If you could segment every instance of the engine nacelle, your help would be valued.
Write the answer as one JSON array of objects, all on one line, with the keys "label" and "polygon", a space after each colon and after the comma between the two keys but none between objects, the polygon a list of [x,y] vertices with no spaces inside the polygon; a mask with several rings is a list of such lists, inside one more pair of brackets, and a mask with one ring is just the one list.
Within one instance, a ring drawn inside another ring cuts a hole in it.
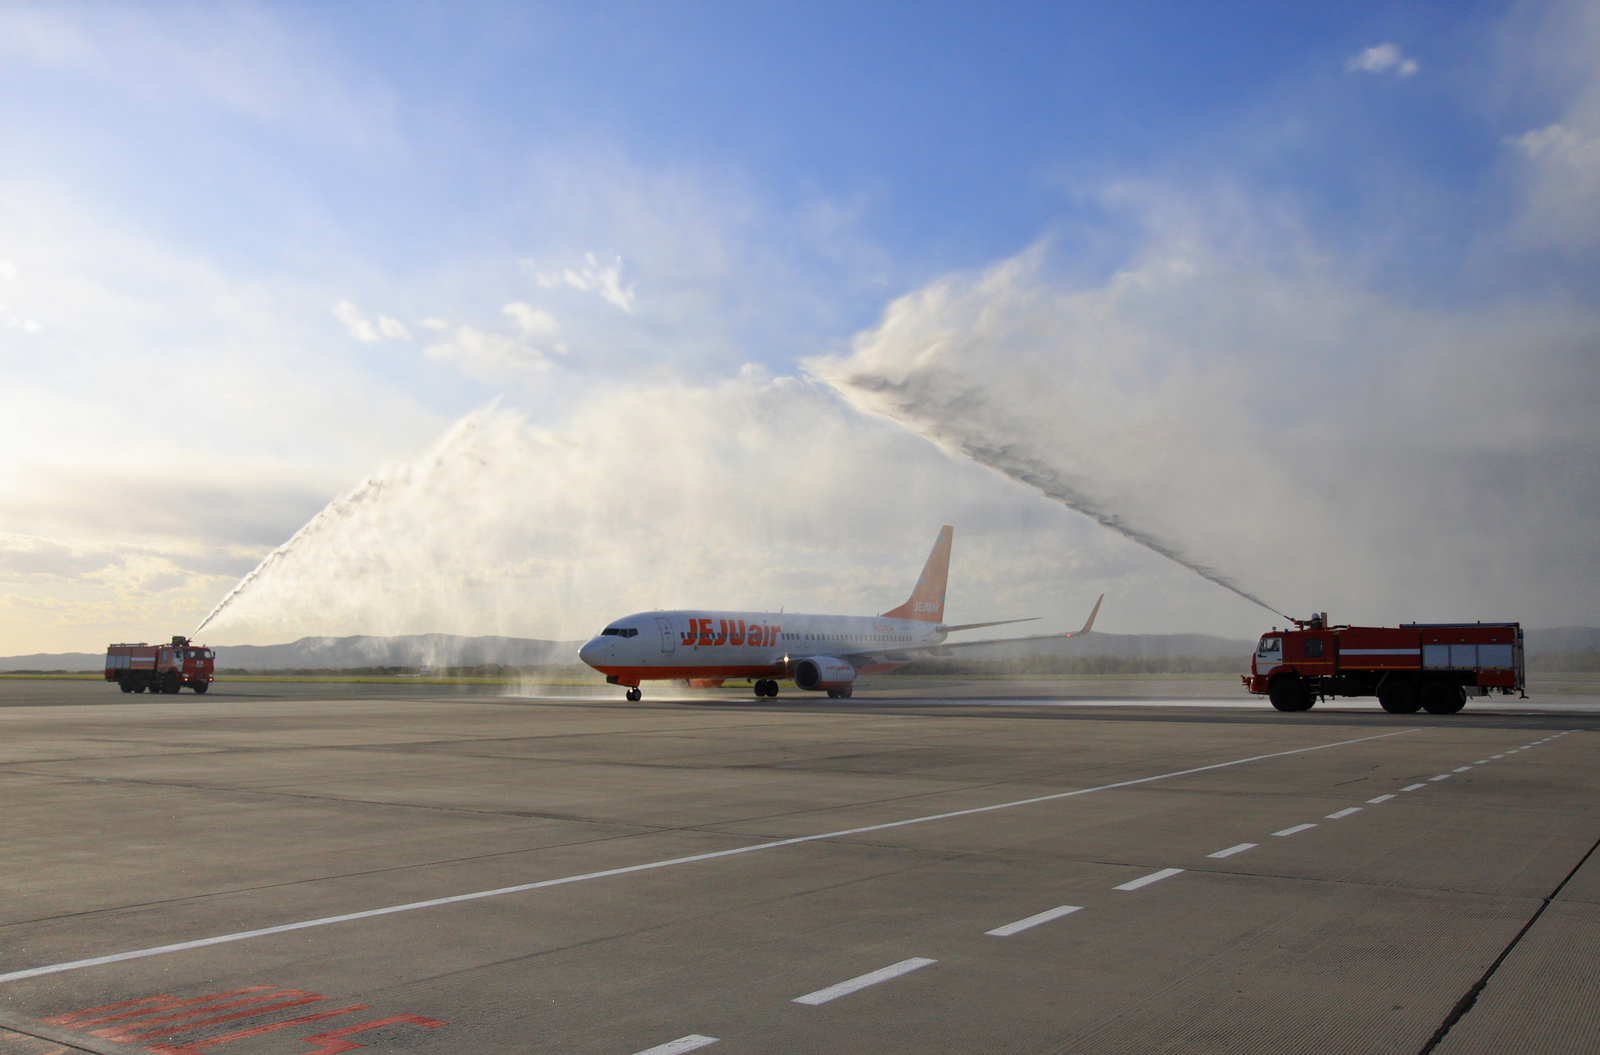
[{"label": "engine nacelle", "polygon": [[849,687],[856,678],[856,670],[850,663],[837,658],[825,656],[812,656],[799,660],[794,667],[794,678],[797,688],[810,691],[831,690]]}]

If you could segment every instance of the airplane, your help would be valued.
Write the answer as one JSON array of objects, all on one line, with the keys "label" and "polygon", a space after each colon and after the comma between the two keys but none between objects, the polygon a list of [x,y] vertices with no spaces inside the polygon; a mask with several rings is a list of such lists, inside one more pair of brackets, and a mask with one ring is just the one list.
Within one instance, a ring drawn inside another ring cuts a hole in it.
[{"label": "airplane", "polygon": [[1012,641],[1042,641],[1089,634],[1104,596],[1100,596],[1081,630],[1071,633],[953,643],[945,642],[949,633],[1030,621],[1036,617],[950,626],[942,623],[953,527],[943,526],[908,601],[876,617],[697,610],[660,610],[633,614],[612,622],[579,649],[579,659],[605,676],[607,683],[627,687],[626,699],[632,703],[642,699],[641,681],[666,679],[699,688],[719,687],[728,679],[751,679],[757,697],[776,697],[780,680],[792,680],[801,691],[826,691],[830,698],[850,698],[857,675],[887,671],[918,660],[953,657],[955,650]]}]

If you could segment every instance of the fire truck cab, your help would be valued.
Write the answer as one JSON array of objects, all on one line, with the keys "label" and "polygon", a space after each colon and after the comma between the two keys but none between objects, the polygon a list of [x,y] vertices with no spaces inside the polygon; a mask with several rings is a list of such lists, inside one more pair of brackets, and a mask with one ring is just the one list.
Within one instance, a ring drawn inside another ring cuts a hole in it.
[{"label": "fire truck cab", "polygon": [[1241,678],[1249,692],[1266,694],[1279,711],[1308,711],[1318,700],[1336,696],[1376,696],[1386,712],[1404,714],[1424,709],[1433,714],[1459,713],[1469,696],[1523,693],[1525,685],[1523,633],[1518,623],[1403,624],[1396,628],[1330,625],[1324,612],[1305,620],[1294,620],[1295,628],[1263,634],[1251,662],[1251,673]]},{"label": "fire truck cab", "polygon": [[106,681],[115,681],[124,693],[142,693],[146,691],[176,694],[186,685],[201,694],[206,693],[214,676],[214,651],[208,648],[194,645],[185,636],[173,636],[170,644],[152,645],[141,642],[108,645],[104,675]]}]

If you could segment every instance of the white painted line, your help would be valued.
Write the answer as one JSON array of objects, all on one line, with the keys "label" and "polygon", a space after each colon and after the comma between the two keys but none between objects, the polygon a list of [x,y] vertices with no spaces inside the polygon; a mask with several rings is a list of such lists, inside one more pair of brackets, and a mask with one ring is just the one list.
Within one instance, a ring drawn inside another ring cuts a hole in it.
[{"label": "white painted line", "polygon": [[636,1055],[680,1055],[718,1042],[718,1038],[692,1034],[636,1053]]},{"label": "white painted line", "polygon": [[1506,756],[1503,754],[1491,755],[1491,759],[1500,759]]},{"label": "white painted line", "polygon": [[1469,771],[1472,767],[1471,764],[1466,766],[1458,767],[1451,772],[1458,773]]},{"label": "white painted line", "polygon": [[1452,774],[1442,774],[1429,778],[1429,782],[1436,782],[1451,778]]},{"label": "white painted line", "polygon": [[1327,819],[1341,819],[1361,811],[1362,807],[1350,807],[1325,816]]},{"label": "white painted line", "polygon": [[813,1005],[819,1005],[879,983],[936,963],[934,959],[913,957],[889,966],[796,998],[792,1002]]},{"label": "white painted line", "polygon": [[987,935],[1006,937],[1079,911],[1083,907],[1066,905],[1057,907],[985,932]]},{"label": "white painted line", "polygon": [[1420,726],[1388,733],[1265,754],[1082,789],[817,834],[750,844],[740,847],[408,903],[225,934],[200,939],[65,962],[0,974],[0,983],[129,960],[201,948],[248,939],[570,884],[729,857],[736,855],[1020,807],[1190,775],[1265,760],[1339,747],[1422,731]]},{"label": "white painted line", "polygon": [[1416,783],[1399,789],[1403,792],[1408,792],[1423,788],[1427,786],[1425,783]]},{"label": "white painted line", "polygon": [[1316,823],[1305,823],[1272,833],[1274,836],[1283,837],[1289,836],[1316,827]]},{"label": "white painted line", "polygon": [[1167,868],[1112,888],[1119,891],[1132,891],[1181,873],[1185,869],[1175,868]]},{"label": "white painted line", "polygon": [[1369,804],[1378,804],[1396,798],[1396,795],[1392,794],[1386,794],[1367,800]]},{"label": "white painted line", "polygon": [[1489,759],[1485,759],[1481,760],[1477,760],[1473,765],[1483,765],[1488,763]]},{"label": "white painted line", "polygon": [[[1517,753],[1522,749],[1513,749],[1506,752],[1507,755]],[[1498,757],[1500,756],[1495,756]]]},{"label": "white painted line", "polygon": [[1254,848],[1259,844],[1245,842],[1208,855],[1207,858],[1225,858],[1245,851]]}]

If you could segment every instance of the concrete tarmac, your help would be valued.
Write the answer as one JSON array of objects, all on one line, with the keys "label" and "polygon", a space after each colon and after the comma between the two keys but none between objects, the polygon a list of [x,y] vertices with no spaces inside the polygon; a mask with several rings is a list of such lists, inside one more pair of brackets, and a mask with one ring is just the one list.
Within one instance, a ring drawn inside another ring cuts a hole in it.
[{"label": "concrete tarmac", "polygon": [[1225,691],[1064,692],[1058,683],[886,683],[848,700],[696,694],[624,704],[614,690],[497,697],[498,689],[222,682],[207,696],[125,696],[103,682],[0,681],[0,1053],[328,1054],[357,1049],[451,1053],[912,1052],[1584,1052],[1600,1051],[1599,699],[1575,693],[1550,701],[1473,700],[1459,716],[1393,716],[1361,703],[1287,715]]}]

